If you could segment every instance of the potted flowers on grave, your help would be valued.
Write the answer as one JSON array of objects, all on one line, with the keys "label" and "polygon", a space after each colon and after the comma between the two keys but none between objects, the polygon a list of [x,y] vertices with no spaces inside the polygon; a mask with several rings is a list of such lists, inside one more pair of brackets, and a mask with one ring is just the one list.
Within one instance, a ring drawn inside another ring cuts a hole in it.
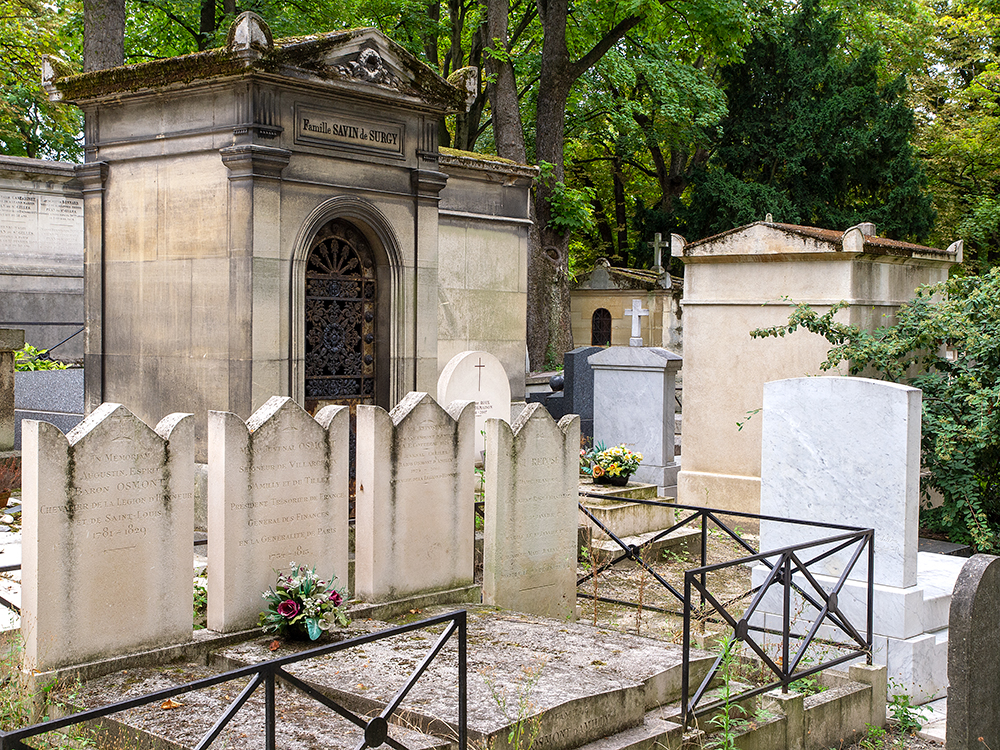
[{"label": "potted flowers on grave", "polygon": [[276,570],[277,584],[262,594],[268,608],[260,614],[259,623],[265,633],[272,633],[292,639],[314,641],[333,627],[348,627],[348,620],[344,607],[343,592],[333,587],[334,576],[327,580],[320,578],[315,569],[292,562],[288,574]]},{"label": "potted flowers on grave", "polygon": [[582,455],[582,463],[588,464],[580,470],[592,477],[595,483],[619,486],[625,486],[642,461],[643,455],[628,449],[625,444],[606,449],[602,443],[597,443],[593,448]]}]

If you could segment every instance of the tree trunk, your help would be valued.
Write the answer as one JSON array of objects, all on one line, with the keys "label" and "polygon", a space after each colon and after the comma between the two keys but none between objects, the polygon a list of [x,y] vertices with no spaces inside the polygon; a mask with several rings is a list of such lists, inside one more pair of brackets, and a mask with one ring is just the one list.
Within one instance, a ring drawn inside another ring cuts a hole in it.
[{"label": "tree trunk", "polygon": [[125,0],[84,0],[84,34],[83,55],[85,72],[121,66],[124,62]]},{"label": "tree trunk", "polygon": [[201,0],[199,32],[197,42],[198,50],[202,51],[210,48],[212,43],[217,26],[216,15],[216,5],[215,0]]},{"label": "tree trunk", "polygon": [[495,50],[495,54],[487,55],[485,68],[488,77],[492,82],[487,85],[487,93],[491,104],[494,138],[498,155],[520,163],[526,163],[527,158],[515,76],[512,64],[507,56],[509,9],[509,0],[487,0],[486,47]]},{"label": "tree trunk", "polygon": [[553,165],[552,180],[537,183],[535,194],[535,212],[539,243],[529,243],[528,278],[528,351],[532,369],[550,368],[562,363],[562,355],[573,348],[571,323],[568,264],[569,256],[569,236],[552,226],[552,198],[555,184],[564,180],[564,143],[565,109],[570,89],[575,78],[571,70],[565,34],[569,0],[538,0],[539,16],[543,26],[543,43],[536,115],[536,151],[539,163],[546,162]]}]

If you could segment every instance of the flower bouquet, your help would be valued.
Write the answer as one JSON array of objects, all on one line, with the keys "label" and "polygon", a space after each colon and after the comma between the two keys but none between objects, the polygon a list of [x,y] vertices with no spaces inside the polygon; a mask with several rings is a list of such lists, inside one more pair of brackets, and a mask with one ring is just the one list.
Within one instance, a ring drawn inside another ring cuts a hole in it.
[{"label": "flower bouquet", "polygon": [[327,581],[320,579],[314,568],[310,569],[292,562],[288,574],[277,571],[277,581],[274,587],[263,593],[263,598],[267,603],[267,609],[260,614],[259,622],[264,632],[301,639],[314,641],[333,626],[347,627],[348,619],[342,606],[344,601],[343,592],[332,587],[334,577]]},{"label": "flower bouquet", "polygon": [[643,460],[643,455],[628,449],[624,444],[610,448],[605,448],[603,444],[599,443],[581,457],[590,465],[580,470],[584,473],[592,477],[595,483],[624,486]]}]

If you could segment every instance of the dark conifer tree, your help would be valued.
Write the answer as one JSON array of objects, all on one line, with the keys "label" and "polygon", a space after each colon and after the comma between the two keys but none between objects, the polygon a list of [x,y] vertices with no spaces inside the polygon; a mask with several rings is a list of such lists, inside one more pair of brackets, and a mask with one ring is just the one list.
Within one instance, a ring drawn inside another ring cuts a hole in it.
[{"label": "dark conifer tree", "polygon": [[838,14],[819,9],[818,0],[806,0],[801,9],[782,23],[777,32],[761,32],[747,48],[743,62],[727,67],[722,73],[729,104],[710,162],[695,174],[689,204],[679,212],[690,241],[773,215],[775,221],[843,230],[862,221],[875,221],[880,235],[901,239],[924,240],[933,225],[934,215],[924,173],[911,144],[914,128],[913,114],[903,97],[907,82],[901,77],[883,86],[878,79],[878,52],[872,47],[852,56],[843,49]]}]

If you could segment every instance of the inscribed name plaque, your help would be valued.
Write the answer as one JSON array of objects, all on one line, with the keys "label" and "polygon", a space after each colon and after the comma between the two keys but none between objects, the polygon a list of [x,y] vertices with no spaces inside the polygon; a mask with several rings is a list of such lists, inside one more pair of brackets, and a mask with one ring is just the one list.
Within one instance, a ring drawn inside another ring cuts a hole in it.
[{"label": "inscribed name plaque", "polygon": [[83,252],[83,199],[42,193],[0,189],[0,256],[5,263],[11,260],[4,256],[28,256],[24,259],[14,258],[15,263],[29,262],[36,255],[63,255]]},{"label": "inscribed name plaque", "polygon": [[272,397],[245,423],[235,414],[210,410],[208,424],[208,533],[210,557],[208,628],[223,633],[255,626],[262,607],[261,593],[275,584],[275,569],[287,570],[291,562],[313,568],[324,579],[336,574],[338,588],[346,588],[348,576],[348,472],[349,408],[331,405],[321,410],[315,419],[288,397]]},{"label": "inscribed name plaque", "polygon": [[152,430],[119,404],[104,403],[67,435],[48,423],[25,419],[23,426],[22,626],[26,668],[41,671],[188,641],[192,638],[191,598],[192,575],[194,426],[192,414],[170,414]]},{"label": "inscribed name plaque", "polygon": [[391,600],[418,593],[459,588],[473,584],[474,548],[474,482],[473,447],[474,405],[470,402],[453,402],[445,411],[427,393],[411,392],[389,413],[376,406],[358,405],[357,412],[355,595],[369,601]]},{"label": "inscribed name plaque", "polygon": [[510,406],[511,396],[509,381],[503,365],[494,355],[481,351],[466,351],[454,356],[443,369],[437,384],[437,403],[448,404],[458,400],[475,400],[475,449],[477,457],[484,448],[483,432],[487,418],[495,418],[510,422],[511,414]]},{"label": "inscribed name plaque", "polygon": [[580,420],[577,415],[567,415],[556,423],[541,404],[531,403],[518,417],[512,426],[494,418],[487,421],[483,593],[483,603],[512,610],[559,618],[574,617],[576,602],[577,510],[579,484]]},{"label": "inscribed name plaque", "polygon": [[364,150],[393,155],[402,155],[403,129],[402,123],[363,118],[351,113],[345,113],[300,106],[296,108],[296,142],[322,146]]}]

